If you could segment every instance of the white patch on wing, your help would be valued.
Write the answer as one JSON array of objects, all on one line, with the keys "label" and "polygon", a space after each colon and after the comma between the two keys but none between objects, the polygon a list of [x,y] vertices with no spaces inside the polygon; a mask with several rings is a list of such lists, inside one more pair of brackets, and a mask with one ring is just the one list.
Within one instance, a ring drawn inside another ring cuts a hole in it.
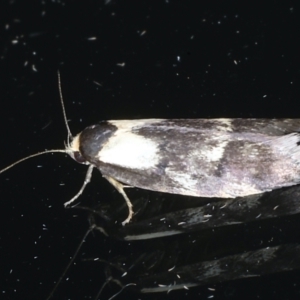
[{"label": "white patch on wing", "polygon": [[229,140],[225,140],[225,141],[220,142],[217,146],[213,147],[208,151],[206,151],[202,153],[204,159],[205,158],[208,162],[212,162],[219,161],[223,156],[226,145],[227,147],[228,141]]},{"label": "white patch on wing", "polygon": [[272,147],[273,149],[277,149],[283,154],[291,157],[294,159],[299,161],[300,157],[300,148],[298,144],[299,142],[299,134],[297,133],[293,133],[279,137],[275,137],[277,138],[271,140]]},{"label": "white patch on wing", "polygon": [[140,135],[135,134],[131,132],[133,127],[144,127],[150,124],[150,125],[156,122],[160,122],[163,120],[155,119],[150,119],[146,120],[136,120],[108,121],[119,128],[118,129],[101,150],[98,156],[99,160],[105,163],[116,165],[131,169],[147,169],[155,167],[159,163],[159,158],[157,154],[158,150],[158,145],[149,139]]},{"label": "white patch on wing", "polygon": [[[178,172],[178,169],[175,173],[171,168],[167,168],[166,172],[168,176],[178,183],[178,186],[181,187],[185,194],[194,196],[213,197],[221,196],[222,197],[232,197],[225,193],[223,196],[223,192],[218,189],[215,192],[215,194],[212,194],[213,191],[208,192],[199,190],[199,179],[191,175],[195,173],[194,167],[195,169],[198,166],[190,165],[191,172]],[[207,164],[217,162],[221,160],[224,154],[225,148],[227,145],[229,140],[226,135],[222,134],[212,138],[220,142],[216,142],[215,146],[210,145],[202,149],[198,149],[193,151],[187,155],[189,159],[188,161],[185,161],[185,163],[190,163],[193,161],[193,157],[197,160],[201,159]],[[208,184],[212,184],[214,182],[208,182]]]},{"label": "white patch on wing", "polygon": [[215,146],[211,146],[203,147],[203,149],[196,150],[191,153],[190,156],[198,158],[200,158],[208,163],[211,162],[215,162],[219,161],[223,157],[225,149],[230,139],[226,137],[228,136],[222,135],[222,137],[220,136],[214,138],[216,139],[220,139],[220,140]]},{"label": "white patch on wing", "polygon": [[192,178],[190,174],[184,173],[176,173],[172,171],[170,172],[167,168],[166,170],[167,174],[175,181],[177,182],[179,186],[186,190],[191,190],[191,191],[195,190],[196,194],[197,192],[195,189],[196,186],[198,182],[197,180]]}]

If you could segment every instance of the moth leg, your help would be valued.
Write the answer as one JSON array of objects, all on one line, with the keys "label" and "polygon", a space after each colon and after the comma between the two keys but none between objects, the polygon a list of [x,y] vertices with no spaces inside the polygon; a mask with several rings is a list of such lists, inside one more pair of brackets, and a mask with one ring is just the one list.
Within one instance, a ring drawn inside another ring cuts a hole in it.
[{"label": "moth leg", "polygon": [[95,166],[91,165],[88,168],[83,185],[82,186],[78,193],[70,200],[64,203],[65,208],[66,207],[68,206],[76,200],[83,192],[86,186],[91,180],[93,167]]},{"label": "moth leg", "polygon": [[128,207],[129,211],[128,217],[122,222],[122,224],[123,226],[128,223],[129,223],[132,217],[134,212],[133,211],[133,206],[131,202],[127,196],[124,190],[125,187],[128,187],[122,184],[112,177],[104,175],[102,176],[107,179],[117,190],[124,198]]}]

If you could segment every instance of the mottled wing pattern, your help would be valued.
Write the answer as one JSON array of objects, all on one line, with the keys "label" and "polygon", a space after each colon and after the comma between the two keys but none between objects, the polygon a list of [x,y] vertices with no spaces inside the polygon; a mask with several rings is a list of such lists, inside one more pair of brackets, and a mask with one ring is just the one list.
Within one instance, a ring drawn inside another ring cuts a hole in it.
[{"label": "mottled wing pattern", "polygon": [[101,150],[98,167],[103,175],[108,175],[122,182],[132,186],[157,191],[194,196],[231,198],[260,193],[285,186],[294,185],[300,181],[300,152],[298,131],[300,127],[300,119],[184,119],[164,120],[154,119],[152,120],[139,120],[134,124],[130,125],[130,121],[111,121],[118,129],[115,136],[111,137],[109,144]]}]

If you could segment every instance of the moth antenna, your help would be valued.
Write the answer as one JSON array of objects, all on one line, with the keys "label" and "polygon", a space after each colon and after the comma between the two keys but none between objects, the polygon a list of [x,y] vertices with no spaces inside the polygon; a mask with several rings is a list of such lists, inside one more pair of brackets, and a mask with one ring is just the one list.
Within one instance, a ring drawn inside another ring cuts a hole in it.
[{"label": "moth antenna", "polygon": [[123,290],[129,286],[133,286],[137,285],[134,283],[130,283],[124,286],[123,286],[119,280],[115,279],[110,276],[111,277],[107,278],[103,285],[101,287],[99,291],[94,299],[94,300],[98,300],[99,299],[102,292],[107,285],[112,282],[116,284],[121,287],[121,288],[122,289],[107,300],[111,300],[118,296]]},{"label": "moth antenna", "polygon": [[15,162],[1,170],[0,169],[0,174],[4,172],[18,164],[24,161],[34,157],[49,153],[59,152],[62,153],[68,153],[68,151],[67,150],[59,149],[51,149],[53,150],[48,150],[41,152],[40,152],[30,155]]},{"label": "moth antenna", "polygon": [[123,292],[124,289],[130,286],[134,286],[137,284],[133,283],[130,283],[122,287],[120,291],[108,299],[109,300],[111,300],[115,298],[122,292]]},{"label": "moth antenna", "polygon": [[111,278],[107,278],[107,279],[101,287],[99,291],[94,299],[94,300],[98,300],[100,296],[102,293],[102,292],[107,285],[111,282],[112,278],[110,277]]},{"label": "moth antenna", "polygon": [[74,138],[73,137],[72,134],[68,125],[68,121],[67,119],[66,112],[63,99],[61,84],[61,78],[60,73],[61,72],[57,71],[58,79],[58,83],[59,93],[62,109],[64,120],[67,130],[68,134],[67,139],[67,144],[69,149],[70,147],[70,140]]}]

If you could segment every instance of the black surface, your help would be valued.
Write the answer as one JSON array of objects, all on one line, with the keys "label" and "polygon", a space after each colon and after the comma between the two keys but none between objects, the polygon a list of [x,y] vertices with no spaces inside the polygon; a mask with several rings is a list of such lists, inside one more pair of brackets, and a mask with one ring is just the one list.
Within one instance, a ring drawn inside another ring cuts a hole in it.
[{"label": "black surface", "polygon": [[[63,148],[67,137],[59,101],[56,71],[60,69],[65,103],[71,131],[75,134],[87,126],[106,119],[229,117],[299,117],[300,35],[299,8],[286,1],[272,1],[261,4],[248,4],[238,1],[169,1],[42,1],[38,2],[18,1],[2,1],[0,64],[1,80],[1,167],[29,154],[46,149]],[[59,277],[89,226],[86,214],[79,210],[65,210],[63,204],[77,192],[84,179],[86,168],[61,154],[52,154],[30,160],[0,175],[1,197],[0,291],[2,299],[45,299]],[[294,271],[257,278],[234,281],[166,294],[142,295],[124,291],[116,299],[206,299],[213,295],[215,299],[300,299],[300,272]],[[250,223],[218,234],[231,245],[241,243],[254,248],[289,242],[299,242],[300,219],[298,215],[261,222]],[[103,266],[95,263],[82,262],[79,257],[52,299],[93,299],[104,281]],[[80,255],[86,257],[125,254],[144,245],[117,241],[98,234],[88,237]],[[86,204],[92,199],[118,206],[123,204],[123,200],[101,176],[95,172],[92,182],[80,200]],[[163,195],[133,190],[130,195],[141,201],[152,200],[147,207],[157,206]],[[105,288],[102,299],[107,299],[119,289],[115,286]],[[214,231],[208,231],[209,249],[214,247]],[[226,252],[220,239],[214,249]]]}]

